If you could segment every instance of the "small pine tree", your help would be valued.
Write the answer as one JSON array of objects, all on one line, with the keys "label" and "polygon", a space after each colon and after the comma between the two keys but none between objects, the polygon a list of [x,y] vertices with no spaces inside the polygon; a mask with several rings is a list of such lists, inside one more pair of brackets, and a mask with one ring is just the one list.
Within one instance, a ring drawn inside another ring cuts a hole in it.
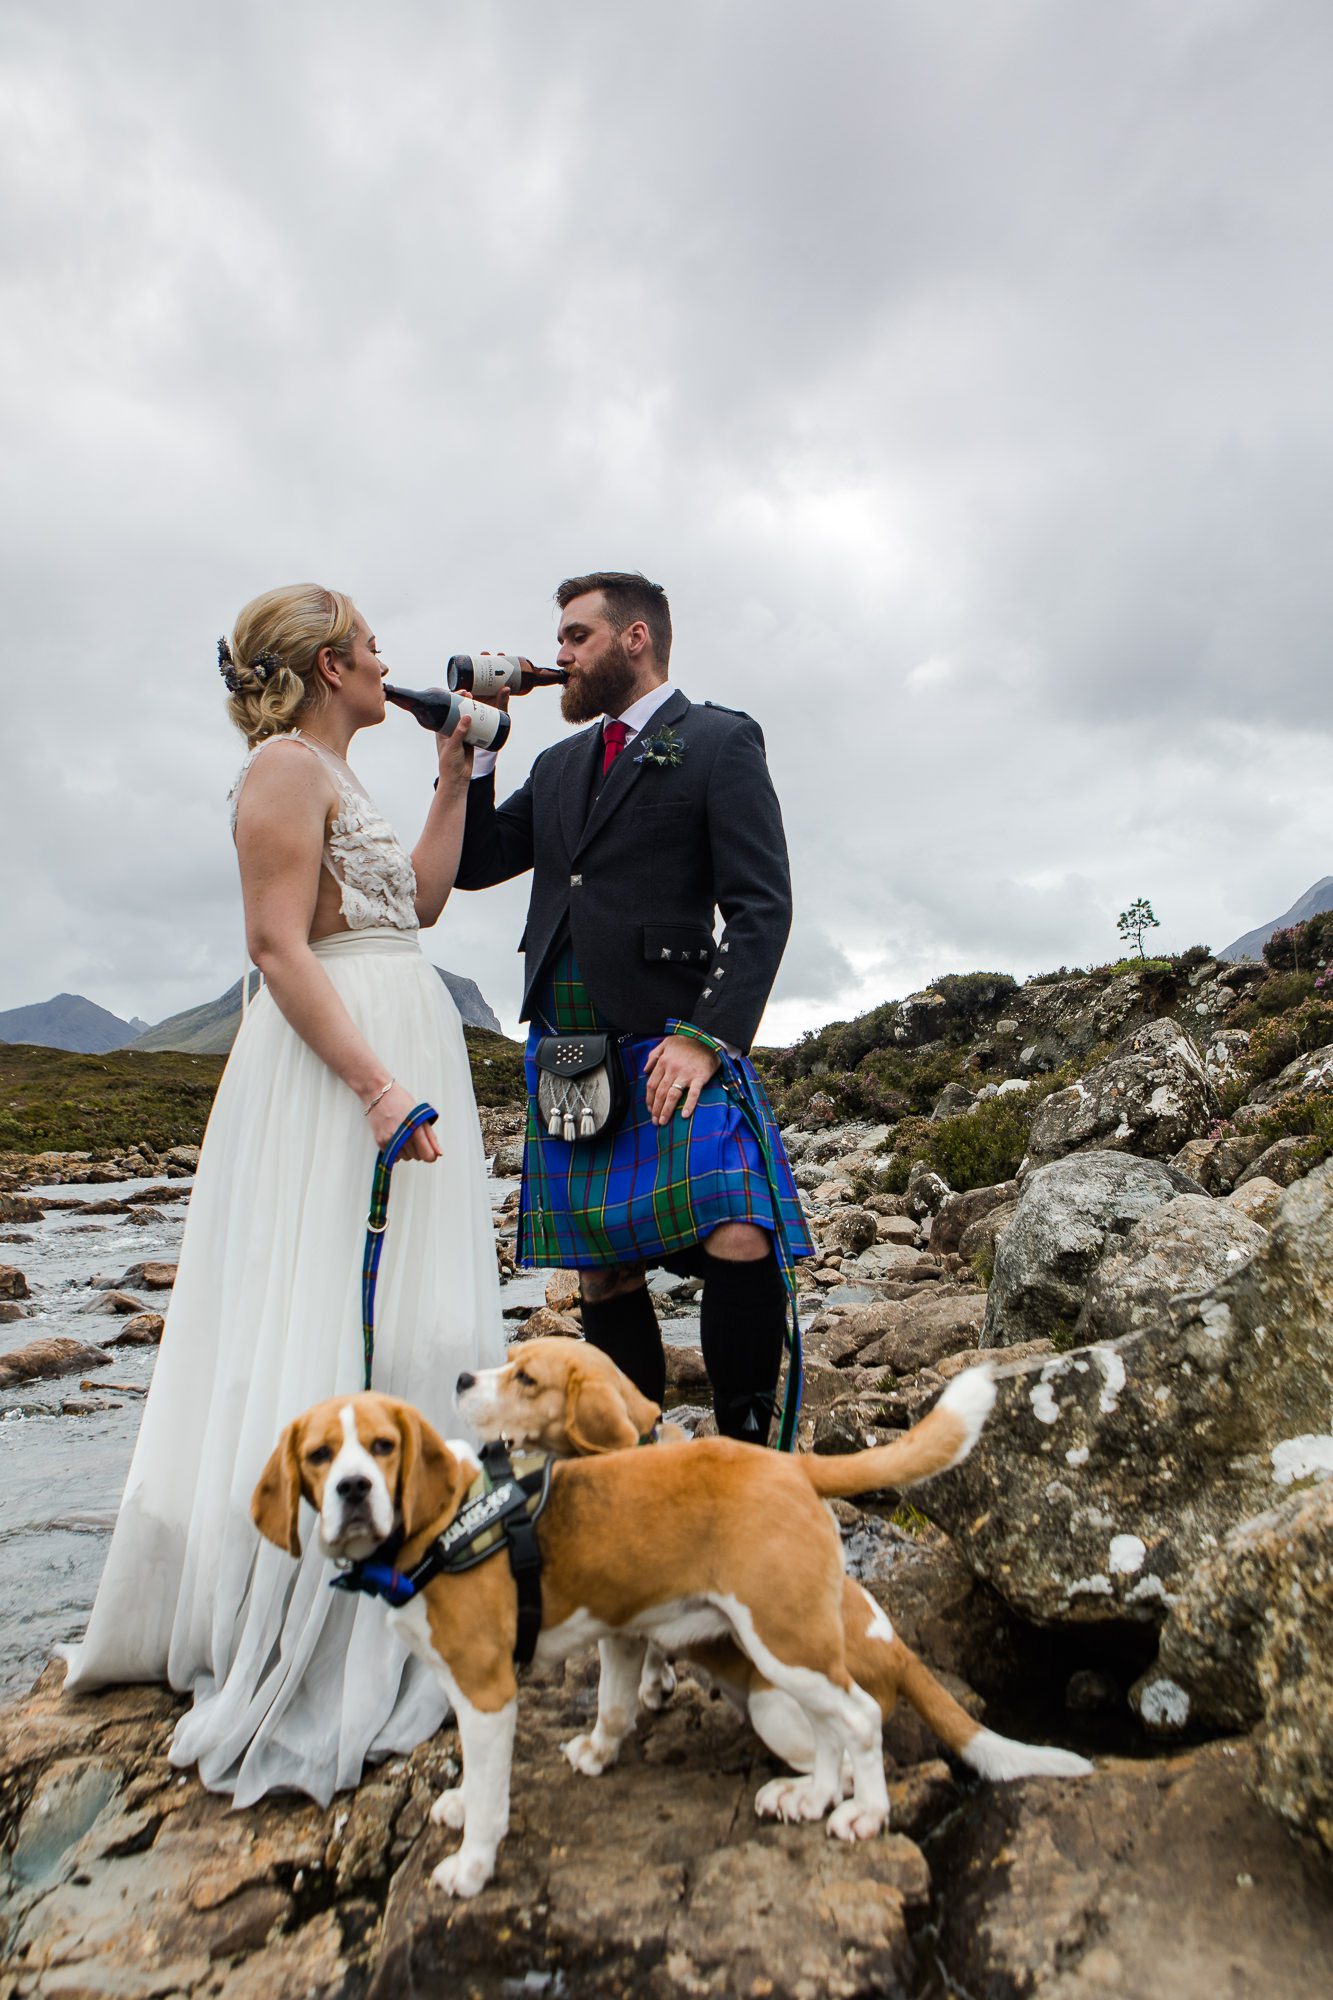
[{"label": "small pine tree", "polygon": [[1141,896],[1119,915],[1116,927],[1125,946],[1132,945],[1136,948],[1141,959],[1146,956],[1143,941],[1146,929],[1160,927],[1149,901]]}]

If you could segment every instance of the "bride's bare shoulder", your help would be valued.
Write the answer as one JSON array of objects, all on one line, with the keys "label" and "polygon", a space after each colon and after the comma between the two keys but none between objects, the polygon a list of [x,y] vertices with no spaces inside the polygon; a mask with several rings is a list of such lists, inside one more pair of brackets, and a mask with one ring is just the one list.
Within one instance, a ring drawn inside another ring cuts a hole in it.
[{"label": "bride's bare shoulder", "polygon": [[278,813],[317,811],[322,819],[338,796],[336,784],[321,758],[298,736],[274,737],[256,747],[249,757],[233,791],[233,806],[237,818],[248,821]]}]

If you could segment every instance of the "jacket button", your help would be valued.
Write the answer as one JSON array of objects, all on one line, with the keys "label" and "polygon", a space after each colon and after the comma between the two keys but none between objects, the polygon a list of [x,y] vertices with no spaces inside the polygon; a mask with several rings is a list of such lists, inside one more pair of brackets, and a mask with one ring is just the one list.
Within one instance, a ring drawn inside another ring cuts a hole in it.
[{"label": "jacket button", "polygon": [[570,881],[570,886],[581,886],[583,879],[581,873],[571,874]]}]

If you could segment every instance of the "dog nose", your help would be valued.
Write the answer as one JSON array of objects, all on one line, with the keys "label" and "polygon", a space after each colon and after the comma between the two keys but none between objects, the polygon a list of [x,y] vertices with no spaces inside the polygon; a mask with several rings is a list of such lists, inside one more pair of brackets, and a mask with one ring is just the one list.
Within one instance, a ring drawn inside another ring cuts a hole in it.
[{"label": "dog nose", "polygon": [[458,1375],[456,1383],[456,1390],[461,1393],[474,1386],[476,1378],[471,1372],[463,1372]]},{"label": "dog nose", "polygon": [[364,1474],[343,1476],[337,1483],[336,1491],[341,1498],[353,1504],[364,1501],[369,1494],[371,1481]]}]

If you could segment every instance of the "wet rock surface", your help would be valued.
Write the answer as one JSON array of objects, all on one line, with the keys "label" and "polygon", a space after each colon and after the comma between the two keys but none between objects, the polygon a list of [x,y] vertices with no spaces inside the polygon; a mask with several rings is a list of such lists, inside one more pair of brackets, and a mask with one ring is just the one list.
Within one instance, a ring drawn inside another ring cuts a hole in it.
[{"label": "wet rock surface", "polygon": [[[474,1900],[456,1903],[430,1886],[428,1875],[458,1839],[427,1820],[433,1796],[456,1777],[453,1731],[374,1771],[328,1809],[278,1797],[240,1814],[168,1765],[165,1753],[181,1704],[163,1690],[127,1690],[61,1702],[54,1668],[29,1700],[0,1718],[0,1792],[8,1840],[6,1897],[12,1928],[0,1993],[139,1996],[432,1995],[447,1991],[488,1999],[551,1988],[585,1994],[859,1996],[909,1994],[918,1964],[910,1932],[927,1907],[931,1875],[916,1840],[901,1831],[851,1846],[830,1840],[819,1826],[778,1827],[755,1820],[752,1795],[775,1769],[732,1709],[687,1680],[667,1712],[646,1719],[617,1767],[597,1781],[574,1775],[559,1752],[561,1737],[586,1724],[594,1701],[591,1664],[581,1661],[524,1687],[516,1752],[512,1827],[493,1883]],[[897,1818],[921,1832],[954,1801],[948,1774],[936,1760],[892,1783]]]}]

